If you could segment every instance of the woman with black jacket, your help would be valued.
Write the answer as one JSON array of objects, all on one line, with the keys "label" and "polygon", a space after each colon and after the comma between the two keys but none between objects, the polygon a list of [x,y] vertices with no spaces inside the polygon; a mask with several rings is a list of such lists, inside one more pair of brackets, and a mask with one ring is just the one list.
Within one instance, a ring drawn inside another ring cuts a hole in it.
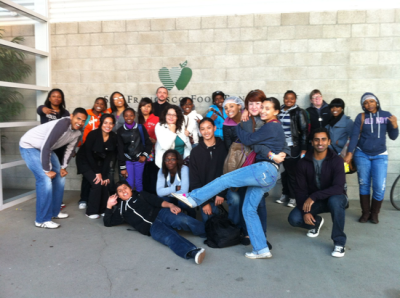
[{"label": "woman with black jacket", "polygon": [[110,167],[110,163],[116,152],[116,147],[117,139],[116,135],[112,130],[115,124],[115,117],[111,114],[105,114],[101,116],[99,128],[90,132],[87,136],[85,143],[80,148],[77,154],[76,159],[78,174],[82,174],[89,181],[91,186],[86,215],[91,219],[99,218],[99,214],[103,214],[106,208],[108,193],[107,186],[110,182],[108,175]]},{"label": "woman with black jacket", "polygon": [[295,92],[289,89],[284,96],[284,105],[281,106],[281,112],[279,115],[279,119],[282,125],[285,135],[286,142],[290,150],[290,155],[286,157],[283,163],[285,170],[281,175],[282,187],[282,195],[276,202],[280,204],[288,202],[287,207],[295,207],[296,203],[295,197],[296,177],[296,165],[299,160],[305,153],[307,149],[307,119],[306,112],[296,104],[297,96]]}]

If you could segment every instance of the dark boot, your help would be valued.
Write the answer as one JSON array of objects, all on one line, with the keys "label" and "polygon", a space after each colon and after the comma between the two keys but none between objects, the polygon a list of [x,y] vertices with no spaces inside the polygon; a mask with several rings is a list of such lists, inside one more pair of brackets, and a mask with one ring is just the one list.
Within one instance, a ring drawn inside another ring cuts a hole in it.
[{"label": "dark boot", "polygon": [[374,199],[372,199],[371,210],[370,222],[376,224],[380,223],[379,222],[378,217],[378,215],[380,211],[383,200],[382,201],[378,201]]},{"label": "dark boot", "polygon": [[365,223],[369,220],[370,214],[370,195],[360,195],[360,203],[362,212],[362,216],[359,218],[359,222],[361,223]]}]

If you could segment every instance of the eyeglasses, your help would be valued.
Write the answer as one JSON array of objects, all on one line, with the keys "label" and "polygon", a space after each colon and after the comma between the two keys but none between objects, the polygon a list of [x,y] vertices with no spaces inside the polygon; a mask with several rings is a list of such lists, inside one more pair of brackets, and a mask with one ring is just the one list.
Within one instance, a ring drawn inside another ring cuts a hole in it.
[{"label": "eyeglasses", "polygon": [[113,100],[115,101],[120,100],[125,98],[122,97],[114,97]]},{"label": "eyeglasses", "polygon": [[175,158],[168,158],[170,159],[165,159],[164,161],[165,163],[170,162],[175,162],[178,160]]},{"label": "eyeglasses", "polygon": [[318,99],[323,97],[320,95],[315,95],[317,96],[313,96],[312,99]]},{"label": "eyeglasses", "polygon": [[177,115],[175,114],[168,114],[170,113],[166,114],[166,116],[177,118]]}]

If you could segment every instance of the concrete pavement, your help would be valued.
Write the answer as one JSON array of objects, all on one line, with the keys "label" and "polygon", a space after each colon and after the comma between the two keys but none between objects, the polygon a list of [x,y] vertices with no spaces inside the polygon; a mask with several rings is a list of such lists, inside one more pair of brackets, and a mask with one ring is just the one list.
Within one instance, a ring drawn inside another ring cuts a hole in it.
[{"label": "concrete pavement", "polygon": [[[352,201],[346,215],[347,251],[345,257],[340,259],[330,257],[333,246],[330,236],[331,230],[331,220],[328,214],[324,215],[325,223],[318,238],[306,238],[306,230],[292,228],[286,220],[291,208],[273,203],[273,198],[267,198],[268,220],[268,240],[273,244],[272,259],[251,260],[244,257],[244,253],[251,250],[251,246],[245,247],[241,245],[223,249],[206,248],[206,257],[202,265],[195,265],[193,260],[184,260],[175,255],[172,251],[150,238],[129,230],[127,225],[110,228],[104,227],[101,219],[89,220],[77,206],[79,192],[67,191],[65,195],[66,211],[71,218],[56,221],[63,225],[57,230],[47,230],[34,227],[35,211],[35,199],[0,212],[0,297],[230,297],[386,297],[391,298],[400,297],[400,212],[395,210],[388,201],[384,202],[380,217],[380,225],[357,223],[360,213],[359,202]],[[205,247],[200,238],[185,232],[181,233],[196,245]]]}]

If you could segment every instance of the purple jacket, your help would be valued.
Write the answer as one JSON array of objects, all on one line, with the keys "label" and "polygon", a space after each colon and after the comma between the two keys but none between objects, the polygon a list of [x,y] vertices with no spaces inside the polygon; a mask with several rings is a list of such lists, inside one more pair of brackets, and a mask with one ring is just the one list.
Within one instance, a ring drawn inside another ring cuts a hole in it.
[{"label": "purple jacket", "polygon": [[304,202],[310,197],[314,202],[317,200],[324,200],[334,195],[346,195],[344,187],[346,182],[343,159],[332,151],[329,148],[326,157],[322,164],[320,184],[322,189],[318,189],[316,183],[315,170],[313,160],[313,148],[312,150],[308,150],[304,158],[297,163],[296,174],[297,187],[296,198],[297,208],[304,214],[303,210],[302,210]]}]

